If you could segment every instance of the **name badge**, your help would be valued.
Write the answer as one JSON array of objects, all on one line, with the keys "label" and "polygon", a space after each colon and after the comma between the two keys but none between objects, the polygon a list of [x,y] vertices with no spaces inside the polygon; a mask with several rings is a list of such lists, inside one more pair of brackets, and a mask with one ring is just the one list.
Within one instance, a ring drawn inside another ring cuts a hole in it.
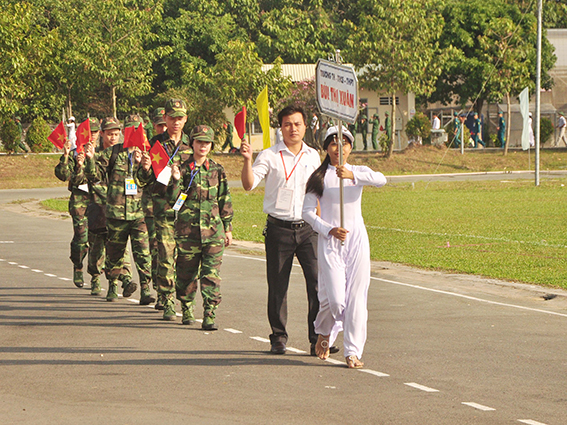
[{"label": "name badge", "polygon": [[125,195],[137,195],[138,191],[137,190],[137,186],[134,179],[130,177],[125,179]]},{"label": "name badge", "polygon": [[179,211],[184,204],[185,201],[187,197],[187,194],[185,193],[181,193],[174,206],[173,205],[173,210],[175,211]]},{"label": "name badge", "polygon": [[78,189],[87,193],[89,193],[89,189],[88,184],[84,183],[86,184],[78,185],[77,187]]},{"label": "name badge", "polygon": [[171,166],[166,166],[160,173],[156,180],[160,183],[166,186],[169,184],[172,174],[172,170]]},{"label": "name badge", "polygon": [[276,202],[276,209],[282,211],[288,212],[291,211],[294,192],[292,189],[279,187]]}]

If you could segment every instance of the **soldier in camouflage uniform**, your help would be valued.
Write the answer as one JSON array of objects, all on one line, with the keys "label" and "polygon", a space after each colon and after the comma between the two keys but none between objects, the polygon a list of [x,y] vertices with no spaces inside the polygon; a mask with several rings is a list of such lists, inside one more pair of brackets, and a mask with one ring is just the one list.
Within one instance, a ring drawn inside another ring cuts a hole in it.
[{"label": "soldier in camouflage uniform", "polygon": [[89,200],[88,186],[86,184],[80,185],[73,184],[72,177],[78,168],[77,159],[77,153],[76,149],[71,150],[71,141],[67,140],[64,146],[62,155],[59,162],[55,168],[55,174],[58,179],[68,182],[68,190],[71,192],[68,205],[68,210],[72,218],[74,235],[70,245],[70,258],[73,264],[73,281],[76,287],[82,288],[84,284],[83,273],[83,261],[88,251],[88,233],[86,211]]},{"label": "soldier in camouflage uniform", "polygon": [[[107,177],[98,182],[88,182],[84,172],[84,152],[77,156],[80,167],[79,171],[75,174],[74,181],[77,185],[87,183],[89,187],[89,194],[90,198],[86,213],[88,221],[88,241],[89,245],[87,270],[91,277],[91,295],[97,295],[101,294],[100,275],[104,272],[105,252],[105,245],[107,240],[106,217],[105,211],[106,207]],[[120,137],[120,128],[116,120],[103,120],[103,126],[102,139],[99,145],[100,124],[97,118],[91,117],[90,122],[91,136],[90,143],[94,145],[96,154],[118,142]],[[122,272],[119,278],[122,282],[122,286],[128,285],[131,280],[130,256],[127,248],[124,255]]]},{"label": "soldier in camouflage uniform", "polygon": [[[172,209],[173,205],[166,197],[166,190],[167,186],[157,181],[151,166],[151,160],[149,154],[145,154],[139,172],[139,180],[146,183],[151,189],[158,254],[157,282],[158,298],[158,303],[163,302],[163,319],[171,321],[176,319],[174,290],[175,292],[175,267],[176,249],[174,224],[176,212]],[[180,165],[181,155],[190,155],[189,139],[183,130],[187,117],[187,108],[184,101],[177,99],[171,99],[166,102],[164,119],[167,127],[167,131],[154,137],[150,142],[152,148],[158,140],[166,151],[169,158],[169,165]]]},{"label": "soldier in camouflage uniform", "polygon": [[[141,289],[140,302],[147,304],[153,302],[150,291],[151,271],[151,262],[147,229],[141,205],[141,191],[139,183],[135,177],[142,154],[137,148],[124,148],[122,144],[117,144],[104,150],[94,158],[94,146],[89,144],[86,151],[86,159],[85,174],[90,182],[98,182],[108,177],[106,212],[108,239],[106,245],[106,252],[105,271],[109,284],[108,292],[106,297],[107,301],[114,301],[118,299],[117,288],[121,272],[128,239],[130,236],[134,258],[140,281]],[[123,287],[123,297],[130,297],[137,289],[136,283],[131,282]],[[119,127],[119,121],[111,117],[104,121],[109,122],[113,120]]]},{"label": "soldier in camouflage uniform", "polygon": [[[158,252],[153,209],[153,204],[151,198],[151,187],[146,186],[143,188],[142,201],[142,207],[145,216],[145,220],[148,230],[151,258],[152,256],[152,265],[151,270],[153,286],[157,292],[157,282]],[[165,109],[162,107],[155,110],[152,116],[152,121],[153,131],[155,135],[163,134],[167,129],[164,117]],[[155,306],[156,310],[163,310],[163,297],[158,295],[158,299]]]},{"label": "soldier in camouflage uniform", "polygon": [[176,294],[182,305],[183,317],[183,324],[192,324],[196,321],[193,310],[199,279],[203,301],[204,314],[202,330],[218,330],[215,320],[215,312],[221,300],[220,285],[220,270],[224,248],[232,243],[232,222],[233,212],[227,177],[222,166],[206,157],[213,147],[214,131],[208,126],[201,125],[194,128],[190,137],[193,154],[179,166],[173,165],[172,182],[168,188],[168,193],[172,202],[177,200],[174,209],[178,212],[175,224],[175,234],[178,250],[176,267],[177,271]]}]

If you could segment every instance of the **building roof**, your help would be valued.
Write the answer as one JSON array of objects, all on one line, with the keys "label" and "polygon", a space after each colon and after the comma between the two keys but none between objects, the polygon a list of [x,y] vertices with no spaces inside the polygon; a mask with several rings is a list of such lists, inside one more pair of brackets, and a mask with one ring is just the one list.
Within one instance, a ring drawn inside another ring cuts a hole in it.
[{"label": "building roof", "polygon": [[[285,76],[289,76],[293,82],[297,82],[312,79],[315,77],[315,72],[316,64],[282,64],[282,74]],[[264,64],[262,67],[262,71],[266,72],[275,66],[271,64]]]}]

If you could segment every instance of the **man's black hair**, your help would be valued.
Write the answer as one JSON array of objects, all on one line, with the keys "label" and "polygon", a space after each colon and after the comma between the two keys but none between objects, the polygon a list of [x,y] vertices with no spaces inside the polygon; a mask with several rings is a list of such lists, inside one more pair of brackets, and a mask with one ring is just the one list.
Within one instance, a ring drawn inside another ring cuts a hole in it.
[{"label": "man's black hair", "polygon": [[301,107],[297,105],[289,105],[284,108],[278,113],[278,121],[281,128],[282,122],[284,117],[292,115],[296,113],[301,113],[303,117],[304,124],[308,123],[307,122],[307,115],[304,109]]}]

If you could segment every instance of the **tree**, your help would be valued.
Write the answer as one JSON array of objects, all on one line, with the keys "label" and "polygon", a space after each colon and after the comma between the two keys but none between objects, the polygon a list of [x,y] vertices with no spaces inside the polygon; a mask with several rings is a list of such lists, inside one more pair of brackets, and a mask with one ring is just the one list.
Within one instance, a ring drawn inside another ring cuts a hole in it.
[{"label": "tree", "polygon": [[[429,95],[433,90],[435,82],[441,70],[440,65],[443,55],[439,48],[439,39],[443,26],[442,16],[435,9],[433,0],[358,0],[353,7],[359,12],[355,19],[345,23],[351,34],[347,41],[349,49],[345,54],[347,61],[351,61],[359,71],[360,86],[377,91],[386,91],[394,100],[396,92],[413,92],[418,95]],[[395,139],[395,100],[391,101],[392,138]],[[395,142],[391,140],[386,156],[390,156]]]},{"label": "tree", "polygon": [[51,134],[51,130],[43,118],[37,117],[32,123],[28,129],[26,135],[26,141],[31,151],[36,153],[39,152],[49,152],[53,151],[53,145],[48,139],[49,135]]},{"label": "tree", "polygon": [[[441,48],[453,48],[452,53],[444,63],[442,72],[430,101],[440,101],[447,104],[456,98],[463,105],[470,101],[474,103],[475,110],[481,112],[485,100],[493,100],[506,94],[515,92],[514,82],[526,83],[526,71],[529,81],[535,81],[535,41],[536,33],[535,16],[521,12],[517,5],[501,0],[472,0],[467,2],[461,1],[447,3],[443,10],[445,24],[441,38]],[[548,74],[554,62],[551,44],[544,38],[542,57],[542,88],[551,88],[552,82]]]}]

